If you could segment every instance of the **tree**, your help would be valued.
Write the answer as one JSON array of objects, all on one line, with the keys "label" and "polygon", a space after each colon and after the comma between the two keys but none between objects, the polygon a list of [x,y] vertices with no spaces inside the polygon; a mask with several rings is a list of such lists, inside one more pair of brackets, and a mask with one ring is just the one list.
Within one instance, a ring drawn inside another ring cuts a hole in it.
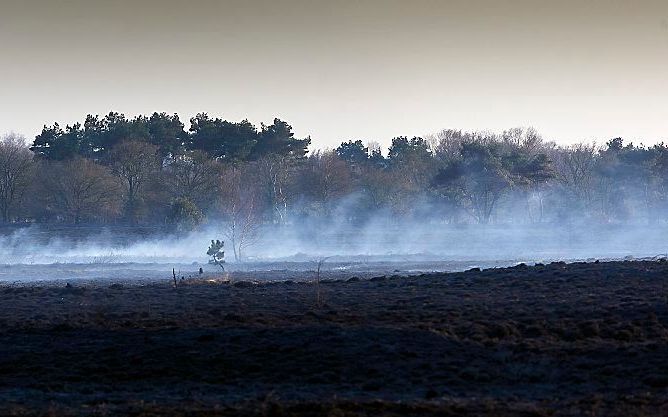
[{"label": "tree", "polygon": [[49,204],[57,218],[77,224],[87,221],[93,221],[114,218],[120,211],[120,188],[118,180],[114,177],[109,168],[98,164],[88,159],[77,157],[67,161],[55,162],[48,166],[48,175],[45,180]]},{"label": "tree", "polygon": [[[526,201],[527,216],[531,221],[535,221],[536,217],[541,221],[544,213],[543,195],[541,190],[548,182],[554,178],[555,174],[552,166],[552,162],[545,153],[540,153],[535,143],[528,147],[521,142],[519,144],[506,142],[505,151],[502,156],[502,163],[508,170],[513,187],[522,193]],[[537,217],[534,213],[531,203],[534,199],[538,202]]]},{"label": "tree", "polygon": [[388,156],[390,163],[397,165],[418,161],[424,161],[430,159],[432,155],[429,149],[429,144],[425,139],[418,137],[414,137],[409,140],[406,136],[396,137],[392,139],[392,144],[389,149]]},{"label": "tree", "polygon": [[584,207],[590,207],[594,196],[595,178],[596,173],[595,171],[597,162],[596,158],[596,144],[590,144],[580,143],[561,149],[554,153],[555,178],[562,186],[572,201],[578,202]]},{"label": "tree", "polygon": [[246,249],[254,244],[258,237],[262,220],[261,211],[254,187],[249,183],[250,177],[245,171],[233,166],[228,168],[222,177],[222,181],[220,201],[220,210],[225,226],[224,233],[232,245],[235,261],[240,261],[244,259]]},{"label": "tree", "polygon": [[255,198],[262,207],[266,207],[271,221],[278,224],[283,224],[286,222],[288,213],[288,204],[292,196],[290,190],[291,187],[294,182],[295,166],[294,160],[289,158],[275,155],[270,155],[252,162],[249,166],[249,170],[247,175],[253,179],[253,185],[257,194]]},{"label": "tree", "polygon": [[388,164],[386,158],[382,154],[382,150],[380,145],[376,142],[371,142],[368,144],[369,152],[369,165],[376,168],[386,168]]},{"label": "tree", "polygon": [[210,264],[214,264],[220,266],[224,272],[224,262],[225,264],[224,256],[225,252],[223,251],[224,247],[224,241],[216,240],[211,240],[211,243],[207,251],[207,255],[211,257],[209,261]]},{"label": "tree", "polygon": [[653,213],[658,212],[659,204],[663,202],[664,204],[668,196],[668,147],[663,142],[655,145],[652,149],[654,157],[650,165],[651,174],[654,184],[652,205],[651,203],[652,212],[649,220],[655,222],[658,216]]},{"label": "tree", "polygon": [[532,127],[527,128],[517,127],[502,131],[501,138],[503,142],[519,150],[524,153],[531,155],[539,151],[543,143],[543,139],[536,129]]},{"label": "tree", "polygon": [[467,142],[462,145],[460,158],[452,162],[445,167],[440,169],[433,182],[436,188],[447,198],[457,203],[466,210],[479,223],[488,223],[503,192],[512,184],[508,170],[503,166],[501,157],[499,153],[499,147],[495,144],[490,145],[474,142]]},{"label": "tree", "polygon": [[456,160],[460,156],[463,143],[472,141],[472,137],[469,133],[454,129],[444,129],[436,134],[433,138],[431,147],[435,158],[446,164]]},{"label": "tree", "polygon": [[173,199],[184,198],[193,203],[201,210],[206,210],[214,202],[220,181],[221,167],[220,163],[208,157],[208,155],[201,151],[196,151],[176,155],[171,162],[165,169],[164,175],[165,187]]},{"label": "tree", "polygon": [[160,157],[164,159],[170,156],[174,156],[183,150],[188,138],[188,134],[184,129],[184,125],[180,120],[178,114],[169,115],[163,112],[162,113],[154,112],[150,117],[140,116],[133,119],[131,128],[132,134],[135,139],[142,139],[158,147]]},{"label": "tree", "polygon": [[64,131],[57,122],[52,126],[44,126],[41,133],[37,135],[31,149],[39,158],[51,160],[64,160],[79,156],[100,160],[107,158],[111,149],[124,140],[131,140],[147,142],[158,146],[162,158],[175,154],[184,148],[188,136],[178,116],[155,112],[150,117],[138,116],[129,121],[122,113],[111,112],[102,118],[96,115],[87,115],[83,124],[67,125]]},{"label": "tree", "polygon": [[30,149],[39,158],[47,160],[63,160],[70,159],[82,153],[81,149],[86,147],[85,140],[85,133],[81,128],[81,124],[67,125],[63,131],[57,122],[52,126],[44,126],[41,133],[37,135]]},{"label": "tree", "polygon": [[436,172],[436,166],[435,161],[430,151],[428,142],[424,138],[414,137],[409,140],[407,137],[397,137],[392,140],[392,144],[388,151],[388,156],[389,168],[395,172],[398,193],[395,200],[395,205],[401,212],[405,212],[409,211],[413,201],[428,187]]},{"label": "tree", "polygon": [[190,148],[194,150],[198,150],[206,152],[213,157],[226,161],[237,162],[246,160],[249,156],[258,139],[258,133],[256,128],[248,120],[244,120],[238,123],[229,122],[218,118],[214,119],[210,118],[206,113],[201,113],[191,119],[191,127]]},{"label": "tree", "polygon": [[290,125],[276,117],[272,125],[262,125],[257,142],[252,151],[250,158],[256,160],[271,155],[298,159],[304,157],[308,151],[307,149],[311,142],[310,137],[303,139],[299,139],[295,138]]},{"label": "tree", "polygon": [[394,181],[395,176],[394,173],[377,166],[370,166],[364,173],[360,185],[366,205],[366,207],[369,211],[383,209],[390,205],[390,202],[396,191],[396,184]]},{"label": "tree", "polygon": [[124,141],[113,148],[110,154],[110,158],[112,162],[113,171],[120,179],[124,186],[125,212],[126,220],[132,223],[136,223],[140,213],[140,209],[145,193],[145,186],[152,175],[156,172],[159,165],[157,156],[158,152],[158,147],[144,142],[134,141]]},{"label": "tree", "polygon": [[185,232],[189,232],[196,228],[204,219],[204,215],[194,203],[186,198],[175,198],[170,205],[170,210],[167,219],[167,223],[173,226],[175,231],[180,233]]},{"label": "tree", "polygon": [[345,162],[340,159],[334,151],[319,151],[310,155],[301,167],[301,171],[299,176],[300,180],[298,187],[306,198],[312,204],[315,211],[326,216],[330,214],[332,207],[336,205],[336,201],[349,193],[352,185],[350,168]]},{"label": "tree", "polygon": [[83,124],[83,137],[82,144],[79,148],[79,155],[88,158],[99,160],[105,150],[102,145],[105,126],[102,120],[100,120],[99,116],[88,114]]},{"label": "tree", "polygon": [[597,161],[597,170],[600,178],[602,213],[606,221],[625,220],[632,216],[634,211],[639,211],[650,216],[652,210],[654,177],[652,169],[655,159],[655,152],[643,146],[634,146],[632,142],[625,146],[622,138],[614,138],[607,142],[606,147],[600,149]]},{"label": "tree", "polygon": [[79,123],[72,125],[67,125],[64,131],[57,122],[52,126],[44,126],[41,133],[37,135],[31,149],[39,157],[50,160],[64,160],[79,156],[101,160],[107,157],[111,149],[122,141],[128,139],[149,141],[149,133],[142,124],[143,118],[139,117],[134,122],[128,121],[122,113],[111,112],[101,119],[99,116],[87,115],[83,126]]},{"label": "tree", "polygon": [[25,143],[25,138],[14,134],[10,134],[0,138],[0,210],[2,214],[2,220],[9,223],[13,218],[15,211],[30,183],[33,173],[33,156]]},{"label": "tree", "polygon": [[359,166],[367,162],[369,157],[369,151],[368,147],[365,147],[361,140],[354,141],[350,140],[347,142],[343,142],[336,150],[336,154],[339,158],[353,166]]},{"label": "tree", "polygon": [[131,140],[146,139],[144,138],[137,138],[136,134],[133,135],[131,122],[122,113],[110,112],[101,121],[101,131],[96,138],[97,141],[93,144],[96,153],[100,155],[105,156],[111,152],[113,148],[125,141]]}]

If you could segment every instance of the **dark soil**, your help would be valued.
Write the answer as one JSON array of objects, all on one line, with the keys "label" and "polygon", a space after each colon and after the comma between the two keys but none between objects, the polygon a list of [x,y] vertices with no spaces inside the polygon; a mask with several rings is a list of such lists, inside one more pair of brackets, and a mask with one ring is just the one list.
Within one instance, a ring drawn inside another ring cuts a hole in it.
[{"label": "dark soil", "polygon": [[185,281],[175,290],[168,282],[137,285],[52,284],[0,286],[0,415],[21,415],[321,416],[478,415],[501,416],[649,416],[668,415],[668,263],[647,261],[540,265],[409,277],[388,276],[367,280],[324,281],[320,284],[297,282],[231,284],[205,281]]}]

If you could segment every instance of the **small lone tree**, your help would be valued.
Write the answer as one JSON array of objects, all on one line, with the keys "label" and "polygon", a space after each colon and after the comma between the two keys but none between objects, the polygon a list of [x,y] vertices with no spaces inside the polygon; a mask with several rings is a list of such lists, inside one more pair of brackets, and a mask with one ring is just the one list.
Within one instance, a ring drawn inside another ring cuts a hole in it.
[{"label": "small lone tree", "polygon": [[211,240],[211,244],[206,253],[212,258],[209,261],[210,264],[214,264],[220,266],[224,272],[224,250],[223,252],[224,245],[224,241],[216,240]]}]

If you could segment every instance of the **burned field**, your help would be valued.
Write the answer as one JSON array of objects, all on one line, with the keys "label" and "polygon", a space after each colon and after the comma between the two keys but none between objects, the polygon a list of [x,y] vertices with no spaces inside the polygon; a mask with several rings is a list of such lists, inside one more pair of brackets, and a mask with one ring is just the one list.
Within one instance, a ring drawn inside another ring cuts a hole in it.
[{"label": "burned field", "polygon": [[75,284],[67,288],[63,283],[0,286],[0,415],[306,415],[523,415],[594,415],[651,416],[668,414],[668,263],[641,261],[537,265],[408,277],[388,276],[365,279],[326,280],[322,282],[222,283],[199,280],[184,281],[176,290],[166,282]]}]

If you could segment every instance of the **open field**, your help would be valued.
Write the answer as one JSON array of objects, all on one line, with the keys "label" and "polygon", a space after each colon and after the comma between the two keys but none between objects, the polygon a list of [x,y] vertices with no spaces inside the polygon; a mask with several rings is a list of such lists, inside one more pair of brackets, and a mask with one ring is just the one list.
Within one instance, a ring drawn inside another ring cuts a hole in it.
[{"label": "open field", "polygon": [[265,415],[335,416],[354,415],[475,415],[572,416],[587,415],[654,416],[668,413],[668,262],[638,261],[536,265],[463,272],[353,278],[329,271],[322,284],[300,280],[253,283],[251,273],[224,284],[210,277],[182,281],[176,290],[167,280],[75,281],[68,288],[63,281],[0,285],[0,415]]}]

